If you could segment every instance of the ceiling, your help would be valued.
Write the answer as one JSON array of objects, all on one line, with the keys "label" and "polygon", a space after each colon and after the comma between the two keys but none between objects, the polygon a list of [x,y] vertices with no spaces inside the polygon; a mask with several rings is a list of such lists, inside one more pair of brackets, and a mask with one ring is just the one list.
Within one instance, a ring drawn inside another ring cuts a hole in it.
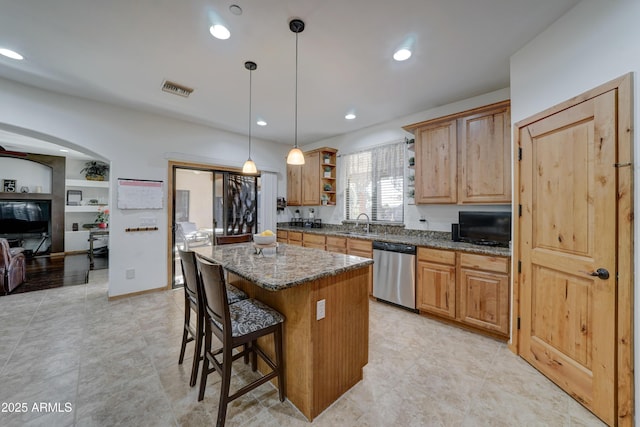
[{"label": "ceiling", "polygon": [[[307,28],[299,34],[298,87],[298,142],[302,145],[509,86],[509,57],[572,7],[580,0],[267,0],[58,0],[0,1],[0,46],[20,52],[26,59],[16,61],[0,56],[0,77],[45,89],[183,119],[246,135],[249,124],[249,72],[243,66],[248,59],[259,65],[252,75],[253,137],[293,145],[295,108],[295,34],[288,29],[291,17],[303,19]],[[164,79],[195,89],[187,99],[160,91]],[[217,40],[209,34],[210,25],[222,21],[232,33],[228,40]],[[393,61],[392,53],[408,41],[413,45],[413,57],[403,62]],[[0,145],[17,148],[19,137],[9,144],[0,133]],[[229,6],[235,4],[242,8],[242,15],[231,14]],[[268,126],[255,126],[256,118],[267,120]],[[344,115],[354,111],[356,120],[345,120]]]}]

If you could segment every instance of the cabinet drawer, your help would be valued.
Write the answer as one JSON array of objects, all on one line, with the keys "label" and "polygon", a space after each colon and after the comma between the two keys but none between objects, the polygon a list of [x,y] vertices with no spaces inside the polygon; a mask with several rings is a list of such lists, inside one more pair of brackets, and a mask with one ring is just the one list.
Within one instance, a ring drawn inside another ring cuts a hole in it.
[{"label": "cabinet drawer", "polygon": [[346,238],[337,237],[333,236],[326,236],[326,246],[327,250],[333,252],[346,253]]},{"label": "cabinet drawer", "polygon": [[284,230],[278,230],[277,233],[277,238],[280,239],[288,239],[288,231]]},{"label": "cabinet drawer", "polygon": [[373,256],[372,243],[371,241],[355,239],[347,239],[347,253],[353,255],[365,257],[370,258]]},{"label": "cabinet drawer", "polygon": [[303,236],[303,241],[305,244],[320,245],[324,246],[325,244],[325,236],[316,234],[304,233]]},{"label": "cabinet drawer", "polygon": [[419,247],[417,251],[419,261],[424,261],[450,265],[455,265],[455,252],[451,251],[435,249],[429,248]]},{"label": "cabinet drawer", "polygon": [[288,234],[288,238],[289,242],[294,241],[298,242],[302,242],[303,233],[301,232],[293,231],[289,231]]},{"label": "cabinet drawer", "polygon": [[460,253],[460,266],[477,270],[484,270],[505,273],[509,273],[509,259],[505,257],[472,254],[466,253]]}]

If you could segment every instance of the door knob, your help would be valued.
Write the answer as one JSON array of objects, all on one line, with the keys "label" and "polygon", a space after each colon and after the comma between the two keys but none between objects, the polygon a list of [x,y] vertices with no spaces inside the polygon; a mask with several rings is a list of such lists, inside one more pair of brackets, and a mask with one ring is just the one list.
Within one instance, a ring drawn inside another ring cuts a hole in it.
[{"label": "door knob", "polygon": [[591,276],[596,277],[597,277],[603,280],[607,280],[610,276],[610,275],[607,269],[603,268],[599,268],[595,271],[591,272],[584,272]]}]

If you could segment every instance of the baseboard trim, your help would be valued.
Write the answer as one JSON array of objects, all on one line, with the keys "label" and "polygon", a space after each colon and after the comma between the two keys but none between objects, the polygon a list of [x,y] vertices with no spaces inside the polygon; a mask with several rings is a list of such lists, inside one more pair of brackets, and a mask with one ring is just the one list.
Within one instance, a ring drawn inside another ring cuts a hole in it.
[{"label": "baseboard trim", "polygon": [[170,289],[166,287],[159,287],[161,288],[156,288],[140,291],[129,293],[112,296],[109,296],[107,300],[112,301],[135,296],[158,292],[168,290],[166,289]]}]

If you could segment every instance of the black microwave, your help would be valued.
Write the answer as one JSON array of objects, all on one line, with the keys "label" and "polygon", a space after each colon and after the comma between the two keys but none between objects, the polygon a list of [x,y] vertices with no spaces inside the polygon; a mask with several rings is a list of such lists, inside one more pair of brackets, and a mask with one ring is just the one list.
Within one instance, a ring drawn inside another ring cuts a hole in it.
[{"label": "black microwave", "polygon": [[497,212],[459,211],[459,217],[458,236],[460,241],[491,246],[501,246],[508,247],[511,236],[511,212]]}]

